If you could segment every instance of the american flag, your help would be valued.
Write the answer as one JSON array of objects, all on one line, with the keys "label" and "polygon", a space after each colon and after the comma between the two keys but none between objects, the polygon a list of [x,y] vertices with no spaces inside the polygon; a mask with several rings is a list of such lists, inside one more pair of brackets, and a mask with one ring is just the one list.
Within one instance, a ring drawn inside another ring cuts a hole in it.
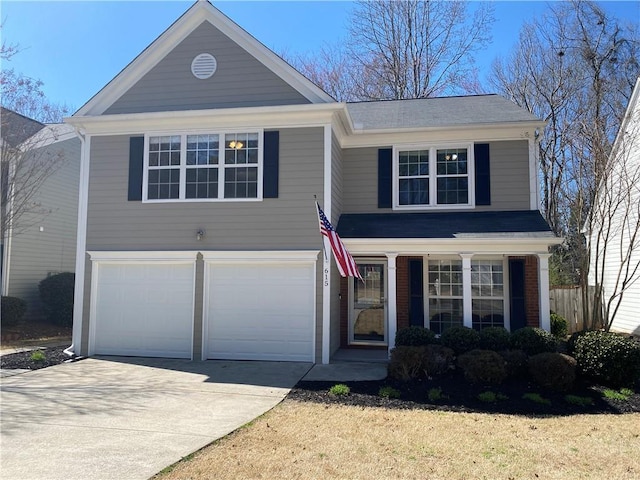
[{"label": "american flag", "polygon": [[317,202],[316,205],[319,219],[320,233],[328,238],[333,252],[340,275],[343,277],[351,276],[362,280],[362,278],[355,262],[353,258],[347,250],[343,243]]}]

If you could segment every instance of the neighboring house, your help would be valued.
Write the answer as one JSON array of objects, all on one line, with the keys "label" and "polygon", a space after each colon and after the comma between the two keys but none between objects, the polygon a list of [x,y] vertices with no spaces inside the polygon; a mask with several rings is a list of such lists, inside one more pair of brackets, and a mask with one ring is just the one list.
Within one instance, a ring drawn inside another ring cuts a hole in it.
[{"label": "neighboring house", "polygon": [[[2,243],[2,295],[20,297],[28,303],[25,318],[31,320],[42,319],[43,313],[39,297],[38,283],[49,275],[62,272],[73,272],[75,267],[77,214],[80,161],[80,142],[71,126],[64,124],[53,124],[45,125],[2,107],[0,114],[2,123],[3,190],[8,196],[8,201],[3,203],[9,211],[3,213],[3,218],[9,221]],[[33,181],[42,173],[46,173],[41,180]],[[16,168],[20,168],[21,173],[12,176]],[[7,182],[9,175],[17,180]]]},{"label": "neighboring house", "polygon": [[[207,2],[197,2],[127,67],[67,121],[84,132],[73,349],[75,353],[219,359],[249,359],[327,362],[338,348],[392,349],[397,329],[412,324],[426,325],[439,333],[450,325],[522,327],[529,324],[549,329],[548,246],[559,242],[538,212],[536,136],[545,123],[498,95],[361,103],[337,102]],[[360,266],[364,282],[340,278],[328,248],[324,254],[314,202],[316,198]]]},{"label": "neighboring house", "polygon": [[610,173],[603,185],[598,190],[598,197],[595,202],[593,227],[588,232],[591,257],[589,277],[589,284],[593,286],[599,283],[602,287],[602,303],[610,306],[604,310],[606,322],[611,322],[611,330],[631,334],[640,335],[640,162],[640,78],[638,78],[623,120],[614,143],[609,160]]}]

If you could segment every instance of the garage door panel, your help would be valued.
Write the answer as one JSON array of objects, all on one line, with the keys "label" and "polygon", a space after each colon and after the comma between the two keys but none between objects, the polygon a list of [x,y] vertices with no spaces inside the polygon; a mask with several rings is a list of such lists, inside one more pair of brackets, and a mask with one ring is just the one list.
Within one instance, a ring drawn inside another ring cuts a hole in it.
[{"label": "garage door panel", "polygon": [[315,311],[315,286],[314,269],[312,264],[262,265],[223,265],[209,264],[208,269],[209,284],[205,287],[208,297],[206,345],[206,357],[214,358],[307,361],[313,361],[313,338]]},{"label": "garage door panel", "polygon": [[135,264],[101,264],[98,269],[97,292],[95,315],[94,353],[99,354],[191,358],[193,314],[193,280],[194,270],[192,264],[167,265],[163,264]]}]

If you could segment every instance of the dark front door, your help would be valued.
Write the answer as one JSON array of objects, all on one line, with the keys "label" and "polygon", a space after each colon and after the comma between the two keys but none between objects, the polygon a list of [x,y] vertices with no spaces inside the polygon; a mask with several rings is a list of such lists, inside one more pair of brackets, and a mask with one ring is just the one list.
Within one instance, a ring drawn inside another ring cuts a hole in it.
[{"label": "dark front door", "polygon": [[423,259],[410,259],[409,264],[409,322],[411,326],[424,326],[424,300],[423,277]]},{"label": "dark front door", "polygon": [[525,290],[525,267],[523,259],[509,259],[510,295],[510,329],[513,331],[526,326]]}]

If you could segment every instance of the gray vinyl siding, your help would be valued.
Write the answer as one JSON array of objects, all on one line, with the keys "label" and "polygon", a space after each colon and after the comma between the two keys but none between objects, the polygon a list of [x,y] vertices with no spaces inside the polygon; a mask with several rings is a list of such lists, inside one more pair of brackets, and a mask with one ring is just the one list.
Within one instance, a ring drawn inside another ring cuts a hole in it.
[{"label": "gray vinyl siding", "polygon": [[[313,194],[321,201],[323,192],[323,128],[280,130],[280,187],[279,198],[256,201],[245,201],[145,203],[127,200],[128,184],[129,136],[93,137],[91,145],[91,161],[89,187],[87,250],[259,250],[316,249],[320,246]],[[196,241],[196,231],[201,228],[207,233],[201,241]]]},{"label": "gray vinyl siding", "polygon": [[[301,104],[310,103],[307,99],[251,55],[209,23],[205,21],[186,38],[176,46],[173,50],[115,102],[104,114],[111,114],[241,107]],[[191,72],[191,64],[194,58],[201,53],[210,53],[217,59],[217,70],[213,76],[204,80],[195,78]]]},{"label": "gray vinyl siding", "polygon": [[[529,154],[527,141],[500,141],[490,142],[491,202],[490,206],[478,206],[473,210],[480,211],[530,210],[529,185]],[[342,193],[343,201],[343,213],[378,213],[391,212],[393,209],[381,209],[377,207],[378,200],[377,191],[378,174],[377,169],[378,147],[346,149],[343,152],[343,182],[345,186]],[[383,146],[379,148],[390,148]]]},{"label": "gray vinyl siding", "polygon": [[[323,128],[280,129],[280,179],[279,198],[253,202],[216,202],[190,203],[184,202],[153,204],[127,200],[128,182],[129,136],[93,137],[91,143],[91,162],[89,180],[87,251],[170,251],[191,250],[196,251],[219,250],[320,250],[322,246],[313,195],[317,195],[319,203],[323,202],[324,143]],[[316,359],[321,359],[322,321],[322,253],[318,257],[316,281]],[[87,259],[84,300],[82,353],[87,354],[91,289],[91,261]],[[199,358],[202,346],[202,305],[196,307],[194,319],[194,358]],[[202,274],[199,269],[196,279],[196,302],[201,304]],[[196,241],[196,232],[200,227],[207,232],[202,241]]]},{"label": "gray vinyl siding", "polygon": [[73,272],[75,268],[75,259],[80,158],[80,142],[77,138],[55,143],[38,150],[33,154],[33,158],[42,160],[44,156],[60,156],[61,160],[57,171],[43,182],[33,201],[40,203],[43,209],[51,212],[45,215],[26,215],[18,219],[17,229],[11,243],[9,264],[8,295],[24,299],[28,305],[26,320],[40,319],[44,316],[39,297],[38,283],[50,274],[65,272]]}]

